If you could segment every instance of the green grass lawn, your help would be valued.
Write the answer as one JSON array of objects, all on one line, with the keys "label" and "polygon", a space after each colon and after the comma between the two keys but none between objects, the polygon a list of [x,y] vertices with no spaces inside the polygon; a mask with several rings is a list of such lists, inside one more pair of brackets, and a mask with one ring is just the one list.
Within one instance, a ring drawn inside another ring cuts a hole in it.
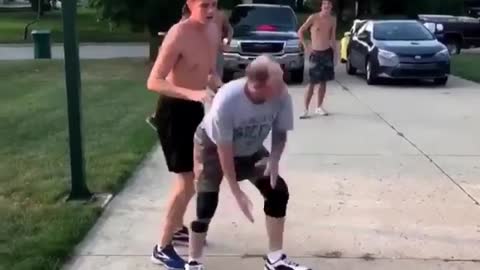
[{"label": "green grass lawn", "polygon": [[[127,24],[114,29],[112,32],[107,22],[97,22],[96,14],[94,10],[86,9],[79,9],[77,17],[77,26],[79,34],[79,38],[80,42],[127,42],[148,41],[148,35],[145,33],[132,33]],[[16,43],[31,42],[31,36],[29,32],[28,40],[24,41],[24,29],[26,25],[36,19],[36,13],[32,11],[28,11],[6,12],[0,13],[0,43]],[[63,42],[63,33],[62,16],[61,11],[56,10],[47,13],[41,18],[39,22],[34,24],[30,27],[30,31],[36,29],[47,29],[52,31],[52,42]]]},{"label": "green grass lawn", "polygon": [[[64,260],[93,224],[101,212],[99,208],[93,206],[68,204],[63,201],[68,193],[70,184],[65,84],[64,80],[63,63],[59,61],[0,61],[0,73],[2,77],[0,98],[0,269],[11,270],[54,270],[60,268]],[[104,60],[100,61],[82,61],[82,103],[87,180],[91,190],[95,192],[117,192],[124,182],[154,144],[156,136],[144,121],[146,115],[153,111],[157,95],[148,92],[145,87],[147,67],[144,60]]]},{"label": "green grass lawn", "polygon": [[480,83],[480,54],[466,53],[461,54],[453,57],[452,66],[452,72],[453,74],[466,79]]}]

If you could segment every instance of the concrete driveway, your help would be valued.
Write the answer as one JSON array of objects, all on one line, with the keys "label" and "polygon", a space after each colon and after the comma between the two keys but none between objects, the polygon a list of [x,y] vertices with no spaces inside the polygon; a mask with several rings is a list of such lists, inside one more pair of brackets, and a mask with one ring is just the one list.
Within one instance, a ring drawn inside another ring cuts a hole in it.
[{"label": "concrete driveway", "polygon": [[[398,86],[388,85],[369,87],[362,78],[346,76],[341,65],[337,76],[338,82],[330,83],[326,107],[333,115],[299,121],[304,86],[290,88],[295,103],[296,129],[291,135],[281,171],[289,183],[291,195],[286,236],[286,251],[297,260],[315,269],[336,270],[360,270],[449,269],[480,270],[480,113],[480,86],[454,77],[446,87],[408,85]],[[87,270],[160,269],[149,262],[150,250],[158,237],[159,225],[164,215],[170,178],[166,171],[161,151],[157,148],[121,194],[109,205],[100,221],[77,251],[77,255],[64,269]],[[260,257],[266,250],[262,200],[254,189],[245,182],[243,188],[254,198],[256,223],[250,225],[241,215],[225,185],[221,195],[220,204],[209,234],[209,245],[205,252],[207,269],[259,269],[263,267]],[[192,203],[187,220],[191,220],[194,207]],[[179,249],[185,255],[186,249]]]}]

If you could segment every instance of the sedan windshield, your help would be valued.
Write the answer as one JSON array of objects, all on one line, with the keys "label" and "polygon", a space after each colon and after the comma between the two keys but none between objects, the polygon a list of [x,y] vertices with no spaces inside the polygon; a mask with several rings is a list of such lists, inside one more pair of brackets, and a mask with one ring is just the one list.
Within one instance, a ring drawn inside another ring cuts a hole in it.
[{"label": "sedan windshield", "polygon": [[272,7],[250,6],[239,6],[234,9],[230,18],[230,22],[235,29],[240,31],[245,30],[249,31],[267,29],[271,31],[296,31],[296,18],[291,9],[282,7]]},{"label": "sedan windshield", "polygon": [[411,41],[428,40],[432,40],[435,38],[428,29],[419,23],[415,22],[383,22],[381,23],[376,23],[374,26],[374,38],[377,40],[389,41],[387,40],[396,41]]}]

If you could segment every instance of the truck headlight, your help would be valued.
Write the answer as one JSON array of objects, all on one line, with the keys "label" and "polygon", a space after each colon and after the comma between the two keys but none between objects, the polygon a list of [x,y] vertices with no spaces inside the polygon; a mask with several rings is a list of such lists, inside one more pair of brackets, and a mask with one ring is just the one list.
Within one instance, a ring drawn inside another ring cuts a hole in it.
[{"label": "truck headlight", "polygon": [[286,41],[285,46],[285,51],[288,52],[297,52],[301,51],[301,44],[299,40],[297,39],[293,40],[290,40]]},{"label": "truck headlight", "polygon": [[379,49],[378,52],[378,59],[380,66],[384,66],[391,67],[397,66],[399,63],[399,57],[395,53],[385,50]]},{"label": "truck headlight", "polygon": [[225,41],[224,51],[227,52],[237,52],[239,50],[240,46],[240,42],[238,40],[232,39],[230,43],[231,44],[226,44],[226,42]]},{"label": "truck headlight", "polygon": [[444,29],[444,25],[442,24],[438,24],[436,25],[436,29],[438,32],[442,32]]}]

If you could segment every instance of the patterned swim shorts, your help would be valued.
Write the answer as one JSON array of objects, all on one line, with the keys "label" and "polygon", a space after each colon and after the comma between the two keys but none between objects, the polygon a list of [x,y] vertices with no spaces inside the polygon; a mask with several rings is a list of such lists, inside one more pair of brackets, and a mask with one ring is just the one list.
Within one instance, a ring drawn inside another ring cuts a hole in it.
[{"label": "patterned swim shorts", "polygon": [[321,82],[325,82],[329,81],[334,80],[335,76],[334,67],[334,53],[332,48],[322,51],[312,51],[309,58],[310,64],[309,74],[310,78],[310,83],[317,84]]}]

